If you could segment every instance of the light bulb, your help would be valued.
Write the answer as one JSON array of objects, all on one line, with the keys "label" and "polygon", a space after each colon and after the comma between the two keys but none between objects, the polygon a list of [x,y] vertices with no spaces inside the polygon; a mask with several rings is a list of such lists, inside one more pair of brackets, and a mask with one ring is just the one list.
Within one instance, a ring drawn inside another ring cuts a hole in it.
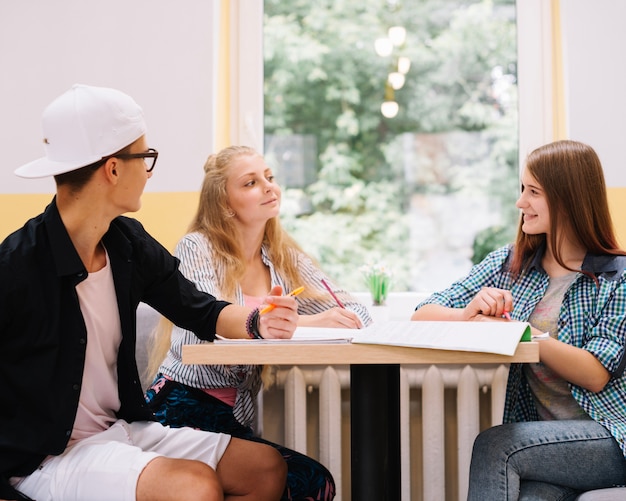
[{"label": "light bulb", "polygon": [[375,50],[378,55],[382,57],[386,57],[390,55],[393,49],[393,45],[391,41],[387,38],[378,38],[375,42]]},{"label": "light bulb", "polygon": [[398,72],[404,74],[408,73],[409,70],[411,65],[411,62],[409,58],[405,56],[402,56],[398,58]]},{"label": "light bulb", "polygon": [[393,101],[384,101],[381,105],[381,114],[387,118],[393,118],[397,115],[399,110],[399,106],[397,102]]},{"label": "light bulb", "polygon": [[405,82],[405,75],[399,72],[393,72],[388,74],[388,81],[394,90],[398,90],[398,89],[402,88]]},{"label": "light bulb", "polygon": [[404,43],[406,36],[406,29],[401,26],[395,26],[388,29],[388,36],[392,43],[396,46],[400,46]]}]

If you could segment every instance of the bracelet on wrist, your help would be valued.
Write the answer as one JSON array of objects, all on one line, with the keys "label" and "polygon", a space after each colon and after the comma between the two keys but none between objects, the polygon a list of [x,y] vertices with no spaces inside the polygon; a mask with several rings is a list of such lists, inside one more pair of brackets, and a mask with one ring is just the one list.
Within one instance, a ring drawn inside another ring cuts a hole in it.
[{"label": "bracelet on wrist", "polygon": [[253,339],[262,339],[259,329],[259,312],[258,308],[251,311],[247,318],[246,323],[246,331],[249,337]]}]

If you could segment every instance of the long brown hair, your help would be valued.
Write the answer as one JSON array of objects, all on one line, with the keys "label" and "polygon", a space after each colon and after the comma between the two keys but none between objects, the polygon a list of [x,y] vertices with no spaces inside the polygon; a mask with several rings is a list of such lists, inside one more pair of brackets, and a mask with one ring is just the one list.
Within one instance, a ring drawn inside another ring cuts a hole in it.
[{"label": "long brown hair", "polygon": [[537,249],[545,243],[551,246],[555,259],[559,265],[572,271],[576,271],[565,265],[558,244],[560,230],[567,229],[571,236],[584,246],[588,253],[622,255],[626,254],[618,245],[608,205],[605,180],[601,163],[594,149],[585,144],[570,140],[561,140],[539,147],[529,154],[526,163],[526,169],[544,190],[550,214],[550,241],[546,243],[546,234],[530,235],[522,231],[523,220],[520,218],[515,246],[515,251],[509,268],[513,275],[517,276],[528,268]]}]

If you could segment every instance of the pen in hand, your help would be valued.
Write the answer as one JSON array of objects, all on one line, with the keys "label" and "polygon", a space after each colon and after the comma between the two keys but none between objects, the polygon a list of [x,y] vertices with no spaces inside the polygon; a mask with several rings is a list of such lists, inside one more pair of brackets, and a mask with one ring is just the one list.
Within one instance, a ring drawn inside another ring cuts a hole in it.
[{"label": "pen in hand", "polygon": [[324,279],[321,279],[321,282],[333,298],[337,304],[340,308],[345,309],[345,307],[342,303],[334,293],[330,287]]},{"label": "pen in hand", "polygon": [[503,311],[503,315],[507,320],[511,321],[511,317],[508,311],[504,310],[506,311]]},{"label": "pen in hand", "polygon": [[[269,312],[276,308],[276,305],[270,303],[266,306],[258,313],[263,314],[264,314]],[[304,287],[302,286],[295,289],[288,294],[288,296],[296,296],[304,291]]]}]

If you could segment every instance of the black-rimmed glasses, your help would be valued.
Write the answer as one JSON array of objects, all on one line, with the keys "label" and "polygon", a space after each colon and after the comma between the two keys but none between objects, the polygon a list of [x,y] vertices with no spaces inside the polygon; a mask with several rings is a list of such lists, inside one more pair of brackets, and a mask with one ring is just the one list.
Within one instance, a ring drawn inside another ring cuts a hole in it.
[{"label": "black-rimmed glasses", "polygon": [[122,154],[112,155],[112,157],[123,159],[131,159],[142,158],[146,165],[146,172],[151,172],[154,168],[156,161],[158,157],[158,151],[153,148],[148,148],[147,152],[135,153]]}]

